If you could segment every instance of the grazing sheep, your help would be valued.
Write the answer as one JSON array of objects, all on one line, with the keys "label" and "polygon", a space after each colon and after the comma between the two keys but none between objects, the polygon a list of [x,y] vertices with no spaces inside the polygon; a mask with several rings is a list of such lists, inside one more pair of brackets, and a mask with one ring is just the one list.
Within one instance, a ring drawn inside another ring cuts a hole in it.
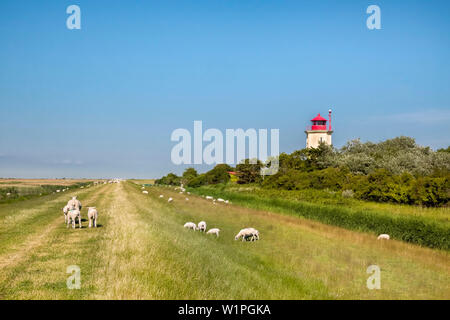
[{"label": "grazing sheep", "polygon": [[225,204],[229,204],[229,200],[227,200],[226,199]]},{"label": "grazing sheep", "polygon": [[220,229],[216,228],[213,228],[209,230],[208,229],[207,234],[215,234],[218,238],[219,236]]},{"label": "grazing sheep", "polygon": [[57,194],[58,193],[62,190],[57,189],[59,190],[56,190]]},{"label": "grazing sheep", "polygon": [[169,204],[170,203],[174,200],[170,197],[169,199],[168,199]]},{"label": "grazing sheep", "polygon": [[163,198],[164,196],[165,195],[160,195],[159,198]]},{"label": "grazing sheep", "polygon": [[8,192],[7,194],[6,192],[6,196],[10,196],[12,194]]},{"label": "grazing sheep", "polygon": [[91,228],[93,222],[94,227],[97,227],[97,224],[98,212],[96,208],[97,207],[88,207],[88,212],[89,228]]},{"label": "grazing sheep", "polygon": [[78,219],[79,224],[79,228],[81,228],[81,215],[80,211],[75,209],[76,210],[70,210],[67,215],[67,228],[69,228],[69,224],[71,221],[72,225],[72,228],[75,228],[75,220]]},{"label": "grazing sheep", "polygon": [[205,232],[206,230],[206,222],[204,221],[202,221],[198,223],[198,228],[196,228],[202,232]]},{"label": "grazing sheep", "polygon": [[390,236],[387,234],[380,234],[377,238],[377,240],[390,240]]},{"label": "grazing sheep", "polygon": [[64,223],[67,223],[67,215],[69,211],[69,209],[70,209],[68,205],[67,205],[63,208],[64,218]]},{"label": "grazing sheep", "polygon": [[145,190],[141,192],[144,194],[148,194],[148,191]]},{"label": "grazing sheep", "polygon": [[250,238],[250,242],[251,241],[259,240],[259,231],[253,228],[246,228],[241,230],[240,231],[235,237],[235,240],[237,240],[241,238],[242,236],[242,241],[248,241]]},{"label": "grazing sheep", "polygon": [[188,201],[189,201],[189,198],[186,197],[185,200]]},{"label": "grazing sheep", "polygon": [[184,228],[193,229],[195,231],[197,228],[196,224],[192,222],[188,222],[184,224]]},{"label": "grazing sheep", "polygon": [[188,192],[186,193],[189,195],[192,193]]},{"label": "grazing sheep", "polygon": [[217,201],[220,202],[225,202],[225,200],[221,198],[218,198]]},{"label": "grazing sheep", "polygon": [[206,196],[206,199],[209,200],[213,200],[213,197],[211,196]]}]

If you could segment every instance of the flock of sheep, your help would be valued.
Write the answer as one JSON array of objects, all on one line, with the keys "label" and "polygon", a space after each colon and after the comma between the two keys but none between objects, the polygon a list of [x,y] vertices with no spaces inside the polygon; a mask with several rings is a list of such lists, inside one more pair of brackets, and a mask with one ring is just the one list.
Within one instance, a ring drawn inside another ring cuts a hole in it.
[{"label": "flock of sheep", "polygon": [[[64,220],[68,229],[71,222],[73,229],[76,225],[76,220],[78,220],[79,226],[81,229],[81,213],[82,205],[75,195],[71,200],[69,200],[67,204],[63,209],[64,216]],[[96,207],[88,207],[88,212],[89,228],[93,227],[91,226],[97,227],[98,212]]]},{"label": "flock of sheep", "polygon": [[[235,240],[240,240],[238,239],[242,238],[242,241],[254,241],[259,240],[259,231],[253,228],[246,228],[241,230],[240,230],[238,234],[235,236]],[[198,230],[201,232],[205,232],[207,228],[205,227],[207,226],[205,221],[201,221],[196,226],[196,224],[192,222],[188,222],[184,224],[184,228],[191,229],[195,231]],[[220,229],[216,228],[212,228],[207,231],[206,234],[215,234],[218,238],[219,236]]]}]

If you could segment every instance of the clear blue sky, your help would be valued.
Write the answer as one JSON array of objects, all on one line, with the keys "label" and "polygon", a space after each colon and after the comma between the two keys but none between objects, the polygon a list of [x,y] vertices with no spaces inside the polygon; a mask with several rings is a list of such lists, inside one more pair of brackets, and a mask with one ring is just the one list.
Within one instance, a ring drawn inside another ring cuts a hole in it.
[{"label": "clear blue sky", "polygon": [[[421,144],[437,148],[450,145],[450,32],[450,1],[299,1],[268,0],[120,1],[45,1],[1,0],[0,5],[0,177],[158,177],[170,171],[181,173],[183,168],[171,164],[170,152],[175,143],[170,141],[171,132],[177,128],[192,129],[194,120],[202,120],[205,128],[280,128],[280,151],[287,152],[306,147],[304,129],[318,112],[325,114],[330,106],[334,111],[334,144],[339,147],[349,140],[359,137],[363,140],[378,141],[401,135],[413,136]],[[73,3],[81,7],[81,30],[67,30],[65,9]],[[380,5],[382,30],[368,30],[366,8],[372,4]]]}]

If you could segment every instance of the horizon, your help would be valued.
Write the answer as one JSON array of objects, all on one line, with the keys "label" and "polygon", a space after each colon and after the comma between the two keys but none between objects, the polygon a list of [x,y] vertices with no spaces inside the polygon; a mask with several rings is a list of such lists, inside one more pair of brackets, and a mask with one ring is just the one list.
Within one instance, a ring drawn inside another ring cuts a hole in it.
[{"label": "horizon", "polygon": [[113,178],[136,179],[156,179],[170,172],[180,174],[189,166],[202,173],[215,165],[175,165],[170,158],[175,142],[171,141],[171,133],[178,128],[192,130],[194,121],[202,120],[205,128],[234,129],[280,129],[280,154],[305,148],[305,129],[319,112],[323,116],[332,108],[333,145],[339,148],[352,139],[377,142],[401,136],[413,137],[417,144],[436,150],[450,146],[450,62],[450,42],[445,41],[450,25],[447,15],[450,4],[446,1],[422,2],[376,1],[381,10],[381,30],[369,30],[366,25],[368,2],[359,0],[307,2],[289,1],[236,1],[218,2],[202,0],[187,4],[181,1],[160,2],[119,1],[112,3],[101,1],[76,1],[81,10],[81,30],[68,30],[66,8],[74,3],[70,1],[31,2],[4,0],[0,5],[0,177],[24,179],[106,179]]}]

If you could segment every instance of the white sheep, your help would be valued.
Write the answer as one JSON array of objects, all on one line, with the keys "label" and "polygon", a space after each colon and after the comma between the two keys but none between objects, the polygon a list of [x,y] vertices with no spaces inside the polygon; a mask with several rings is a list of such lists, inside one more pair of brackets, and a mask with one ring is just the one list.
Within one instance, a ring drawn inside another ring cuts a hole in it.
[{"label": "white sheep", "polygon": [[148,191],[145,190],[141,192],[144,194],[148,194]]},{"label": "white sheep", "polygon": [[218,198],[217,201],[220,202],[225,202],[225,200],[221,198]]},{"label": "white sheep", "polygon": [[185,200],[188,201],[189,201],[189,198],[186,197]]},{"label": "white sheep", "polygon": [[168,199],[169,204],[170,203],[174,200],[170,197],[169,199]]},{"label": "white sheep", "polygon": [[161,194],[159,197],[159,198],[163,198],[165,196]]},{"label": "white sheep", "polygon": [[75,220],[78,219],[79,224],[79,228],[81,228],[81,215],[80,211],[75,209],[76,210],[69,210],[69,211],[67,215],[67,228],[69,228],[69,224],[71,221],[72,225],[72,228],[75,228]]},{"label": "white sheep", "polygon": [[97,224],[98,212],[96,208],[97,207],[88,207],[88,212],[89,228],[91,228],[93,222],[94,227],[97,227]]},{"label": "white sheep", "polygon": [[206,199],[209,200],[213,200],[213,197],[211,196],[206,196]]},{"label": "white sheep", "polygon": [[377,240],[390,240],[390,236],[387,234],[380,234],[377,238]]},{"label": "white sheep", "polygon": [[184,224],[184,228],[193,229],[195,231],[197,228],[196,224],[192,222],[188,222]]},{"label": "white sheep", "polygon": [[76,196],[75,196],[70,200],[68,201],[67,205],[68,205],[70,209],[78,209],[80,212],[82,208],[81,202],[79,200],[78,201]]},{"label": "white sheep", "polygon": [[67,205],[63,208],[64,218],[64,223],[67,223],[67,215],[69,211],[70,207]]},{"label": "white sheep", "polygon": [[59,190],[56,190],[57,194],[58,193],[62,190],[57,189]]},{"label": "white sheep", "polygon": [[188,192],[186,193],[189,195],[192,193]]},{"label": "white sheep", "polygon": [[229,200],[227,200],[226,199],[225,204],[229,204]]},{"label": "white sheep", "polygon": [[216,228],[213,228],[209,230],[208,229],[207,234],[215,234],[218,238],[219,236],[220,229]]},{"label": "white sheep", "polygon": [[235,240],[237,240],[241,238],[242,236],[242,241],[246,241],[250,239],[250,241],[259,240],[259,231],[253,228],[247,228],[240,230],[240,232],[235,236]]},{"label": "white sheep", "polygon": [[206,222],[204,221],[202,221],[198,223],[198,228],[196,229],[202,231],[200,232],[205,232],[206,230]]}]

